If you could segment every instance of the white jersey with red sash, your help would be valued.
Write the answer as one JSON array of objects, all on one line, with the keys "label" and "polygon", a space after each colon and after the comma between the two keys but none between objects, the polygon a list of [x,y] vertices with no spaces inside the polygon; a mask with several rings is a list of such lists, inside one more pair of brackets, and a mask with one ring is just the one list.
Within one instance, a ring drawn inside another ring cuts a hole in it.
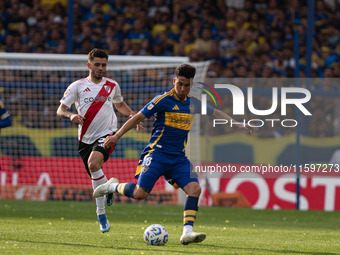
[{"label": "white jersey with red sash", "polygon": [[115,81],[104,76],[102,80],[99,84],[92,83],[88,78],[78,80],[69,85],[69,86],[65,92],[63,98],[59,101],[63,104],[69,107],[74,103],[76,107],[78,114],[85,117],[84,124],[78,126],[78,140],[87,144],[91,144],[99,138],[106,135],[111,134],[117,130],[117,118],[114,110],[113,103],[119,103],[123,101],[119,84]]}]

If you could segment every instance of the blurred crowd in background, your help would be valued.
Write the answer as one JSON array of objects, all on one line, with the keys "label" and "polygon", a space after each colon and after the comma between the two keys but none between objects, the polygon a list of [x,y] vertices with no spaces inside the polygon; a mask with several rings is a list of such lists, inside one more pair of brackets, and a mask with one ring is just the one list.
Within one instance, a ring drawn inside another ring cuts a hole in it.
[{"label": "blurred crowd in background", "polygon": [[[209,75],[215,77],[294,77],[294,68],[299,67],[301,77],[305,77],[307,17],[307,0],[185,0],[74,0],[73,54],[86,54],[94,47],[108,49],[109,53],[115,55],[189,56],[191,61],[214,60],[214,64],[209,71]],[[0,50],[6,52],[57,53],[67,53],[67,31],[68,27],[67,0],[11,0],[9,1],[0,1]],[[313,38],[312,77],[340,77],[340,0],[315,0],[315,29]],[[294,59],[294,30],[299,31],[300,59],[298,65]]]},{"label": "blurred crowd in background", "polygon": [[[192,62],[212,60],[207,73],[208,78],[295,78],[295,69],[299,70],[299,77],[305,78],[306,67],[307,0],[140,0],[74,0],[73,54],[86,54],[94,47],[106,49],[112,55],[167,56],[188,56]],[[68,25],[67,0],[10,0],[0,2],[0,52],[45,53],[66,53]],[[315,0],[315,7],[312,61],[312,78],[340,78],[340,0]],[[17,89],[13,87],[3,91],[5,101],[11,114],[16,115],[24,126],[44,129],[64,127],[66,122],[57,118],[55,114],[62,92],[50,93],[43,89]],[[313,119],[308,120],[302,134],[317,137],[326,137],[340,134],[340,103],[336,96],[324,96],[316,95],[308,106],[313,114]],[[20,75],[23,82],[45,82],[49,84],[64,83],[66,87],[72,81],[61,81],[62,77],[52,73],[33,72],[28,75],[22,71],[19,75],[11,71],[1,71],[0,82],[20,82]],[[258,136],[267,137],[278,137],[296,130],[295,129],[261,129]],[[338,91],[339,82],[321,82],[311,88],[322,91]],[[147,102],[135,98],[134,93],[124,94],[126,101],[138,110]],[[299,61],[297,64],[294,57],[294,30],[299,32]],[[256,95],[257,106],[270,108],[270,101],[266,95]],[[225,112],[230,113],[232,100],[227,100]],[[294,119],[296,114],[292,110],[287,116]],[[135,80],[148,75],[141,73]],[[144,131],[150,131],[150,126]],[[225,133],[233,131],[226,129]]]}]

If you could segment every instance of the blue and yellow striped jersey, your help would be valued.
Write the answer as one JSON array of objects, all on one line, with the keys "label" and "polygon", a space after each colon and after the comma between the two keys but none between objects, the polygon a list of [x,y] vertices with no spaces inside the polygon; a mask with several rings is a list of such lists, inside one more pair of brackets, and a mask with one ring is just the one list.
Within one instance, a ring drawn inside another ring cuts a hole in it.
[{"label": "blue and yellow striped jersey", "polygon": [[[194,114],[200,112],[201,108],[201,101],[194,97],[188,96],[184,101],[180,101],[176,95],[173,88],[163,94],[156,97],[145,106],[141,111],[147,118],[149,118],[154,115],[155,117],[151,137],[148,146],[144,149],[143,154],[156,150],[169,154],[185,155],[185,149],[187,141],[188,133],[189,132],[194,119]],[[213,113],[214,109],[208,106],[208,110],[207,111],[209,115]]]}]

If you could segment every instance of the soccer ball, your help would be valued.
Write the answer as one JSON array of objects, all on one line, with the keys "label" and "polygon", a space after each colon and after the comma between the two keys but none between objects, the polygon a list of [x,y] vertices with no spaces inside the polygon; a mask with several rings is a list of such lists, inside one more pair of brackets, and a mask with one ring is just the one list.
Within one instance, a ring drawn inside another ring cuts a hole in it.
[{"label": "soccer ball", "polygon": [[146,243],[146,244],[150,245],[161,246],[166,244],[168,240],[168,233],[167,231],[162,225],[158,224],[151,224],[144,232],[144,239]]}]

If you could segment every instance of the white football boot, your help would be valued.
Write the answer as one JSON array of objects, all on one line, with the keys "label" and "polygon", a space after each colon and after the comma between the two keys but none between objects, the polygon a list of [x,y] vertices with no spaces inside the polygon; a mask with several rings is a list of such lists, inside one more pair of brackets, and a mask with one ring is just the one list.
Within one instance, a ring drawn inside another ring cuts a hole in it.
[{"label": "white football boot", "polygon": [[196,243],[201,242],[206,238],[206,234],[204,233],[191,232],[187,232],[181,236],[180,241],[183,245],[187,245],[191,243]]},{"label": "white football boot", "polygon": [[109,191],[109,185],[112,183],[119,183],[118,179],[116,178],[112,178],[105,183],[100,185],[94,190],[93,195],[96,198],[100,197],[109,193],[114,193]]}]

